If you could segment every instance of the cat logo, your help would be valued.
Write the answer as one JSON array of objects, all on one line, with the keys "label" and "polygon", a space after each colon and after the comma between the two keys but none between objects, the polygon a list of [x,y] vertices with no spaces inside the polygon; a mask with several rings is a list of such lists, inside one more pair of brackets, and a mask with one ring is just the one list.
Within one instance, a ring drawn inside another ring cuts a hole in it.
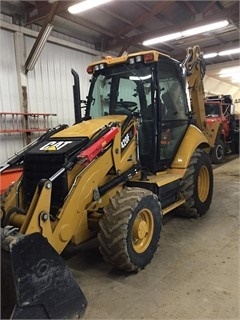
[{"label": "cat logo", "polygon": [[45,151],[57,151],[61,149],[67,145],[73,142],[71,141],[53,141],[49,142],[38,150]]}]

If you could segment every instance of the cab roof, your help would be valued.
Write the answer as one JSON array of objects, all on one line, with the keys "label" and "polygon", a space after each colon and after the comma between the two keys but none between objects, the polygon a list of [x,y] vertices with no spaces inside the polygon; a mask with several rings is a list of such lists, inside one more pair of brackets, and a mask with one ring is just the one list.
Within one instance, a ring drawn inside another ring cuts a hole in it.
[{"label": "cab roof", "polygon": [[102,64],[109,65],[112,65],[119,64],[127,62],[130,58],[141,56],[143,57],[148,55],[152,55],[153,58],[152,61],[148,61],[148,62],[159,61],[161,57],[163,57],[167,58],[176,62],[180,62],[168,55],[157,51],[155,50],[150,50],[148,51],[142,51],[125,55],[123,55],[119,57],[106,56],[104,59],[89,64],[88,68],[91,67],[95,67],[93,66]]}]

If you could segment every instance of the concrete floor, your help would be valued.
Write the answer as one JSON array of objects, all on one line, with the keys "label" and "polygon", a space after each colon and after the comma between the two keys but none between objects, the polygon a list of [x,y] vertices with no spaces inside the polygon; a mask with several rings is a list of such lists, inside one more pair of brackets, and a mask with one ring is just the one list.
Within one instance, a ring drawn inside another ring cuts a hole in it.
[{"label": "concrete floor", "polygon": [[214,194],[211,208],[203,217],[196,219],[185,219],[169,215],[165,220],[158,249],[150,265],[137,274],[127,275],[114,270],[103,261],[98,251],[96,242],[92,242],[89,248],[80,248],[77,254],[68,259],[68,263],[88,300],[88,307],[83,319],[199,319],[240,319],[240,279],[239,266],[240,262],[239,245],[239,197],[240,185],[239,174],[240,160],[239,158],[214,169]]}]

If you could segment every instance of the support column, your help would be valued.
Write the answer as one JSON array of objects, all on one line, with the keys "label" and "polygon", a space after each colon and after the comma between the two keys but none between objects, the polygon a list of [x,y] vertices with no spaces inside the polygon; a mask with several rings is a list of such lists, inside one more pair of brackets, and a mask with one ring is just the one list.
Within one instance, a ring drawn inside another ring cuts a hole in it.
[{"label": "support column", "polygon": [[[14,34],[15,54],[17,73],[18,83],[19,93],[19,97],[21,112],[28,113],[28,107],[27,86],[27,77],[25,73],[24,65],[26,60],[26,52],[24,42],[24,37],[23,33],[19,32],[15,32]],[[23,145],[29,144],[31,141],[30,133],[22,133],[23,141]],[[27,117],[23,117],[23,128],[29,129],[28,128],[28,124]]]}]

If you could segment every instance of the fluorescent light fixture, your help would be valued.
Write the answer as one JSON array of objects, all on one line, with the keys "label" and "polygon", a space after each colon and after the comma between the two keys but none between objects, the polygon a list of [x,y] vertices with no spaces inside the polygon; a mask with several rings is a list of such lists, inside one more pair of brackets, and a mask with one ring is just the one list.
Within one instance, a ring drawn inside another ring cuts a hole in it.
[{"label": "fluorescent light fixture", "polygon": [[213,58],[217,56],[219,54],[217,53],[208,53],[210,54],[206,54],[203,56],[205,60],[206,59]]},{"label": "fluorescent light fixture", "polygon": [[185,37],[192,36],[197,34],[201,34],[202,33],[207,32],[221,28],[226,26],[230,23],[226,20],[221,21],[203,26],[198,27],[186,30],[182,32],[182,36]]},{"label": "fluorescent light fixture", "polygon": [[181,38],[181,34],[182,33],[178,32],[176,33],[175,33],[159,37],[147,40],[143,42],[143,46],[144,45],[146,46],[158,43],[166,42],[172,40],[176,39]]},{"label": "fluorescent light fixture", "polygon": [[240,66],[235,66],[233,67],[225,68],[220,71],[219,73],[219,77],[222,78],[226,78],[230,79],[232,83],[239,83],[240,81]]},{"label": "fluorescent light fixture", "polygon": [[222,78],[226,78],[231,77],[231,73],[225,73],[223,74],[219,74],[219,77]]},{"label": "fluorescent light fixture", "polygon": [[109,2],[114,0],[86,0],[69,7],[68,10],[70,13],[74,14],[78,13],[83,12],[90,9],[101,5]]},{"label": "fluorescent light fixture", "polygon": [[165,42],[172,40],[176,40],[182,38],[191,36],[202,33],[207,32],[221,28],[226,26],[230,23],[226,20],[225,20],[202,26],[190,29],[185,30],[185,31],[174,33],[167,35],[158,37],[144,41],[143,44],[147,46],[150,45]]},{"label": "fluorescent light fixture", "polygon": [[221,56],[235,54],[240,53],[240,48],[235,48],[237,49],[232,49],[219,52],[218,55]]},{"label": "fluorescent light fixture", "polygon": [[[40,40],[37,45],[37,46],[34,51],[31,57],[30,61],[28,61],[26,66],[26,70],[32,70],[34,67],[42,51],[45,44],[46,43],[51,31],[54,25],[48,24],[45,29]],[[31,55],[31,52],[30,53]]]},{"label": "fluorescent light fixture", "polygon": [[240,73],[237,73],[233,75],[232,78],[234,80],[239,80],[240,82]]},{"label": "fluorescent light fixture", "polygon": [[221,70],[219,73],[219,75],[231,74],[232,75],[236,73],[240,73],[240,66],[233,66],[235,67],[230,67],[222,69]]},{"label": "fluorescent light fixture", "polygon": [[214,53],[216,52],[212,53],[206,54],[204,56],[205,59],[213,58],[217,56],[222,56],[235,54],[240,53],[240,48],[235,48],[237,49],[231,49],[219,52],[220,53]]},{"label": "fluorescent light fixture", "polygon": [[235,78],[230,81],[233,83],[240,83],[240,78],[236,78],[235,80]]}]

